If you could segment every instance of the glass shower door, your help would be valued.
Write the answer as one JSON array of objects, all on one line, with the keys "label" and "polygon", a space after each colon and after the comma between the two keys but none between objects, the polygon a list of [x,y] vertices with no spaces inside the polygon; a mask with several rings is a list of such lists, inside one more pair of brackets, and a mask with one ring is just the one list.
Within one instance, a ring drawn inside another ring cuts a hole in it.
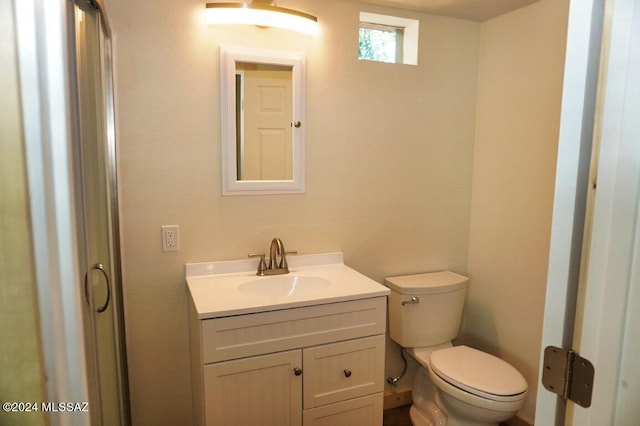
[{"label": "glass shower door", "polygon": [[82,0],[74,5],[77,85],[77,114],[79,118],[77,128],[76,171],[79,253],[80,267],[84,269],[84,315],[90,406],[92,425],[124,425],[129,423],[128,412],[128,401],[119,255],[115,163],[115,148],[111,70],[110,40],[99,9]]}]

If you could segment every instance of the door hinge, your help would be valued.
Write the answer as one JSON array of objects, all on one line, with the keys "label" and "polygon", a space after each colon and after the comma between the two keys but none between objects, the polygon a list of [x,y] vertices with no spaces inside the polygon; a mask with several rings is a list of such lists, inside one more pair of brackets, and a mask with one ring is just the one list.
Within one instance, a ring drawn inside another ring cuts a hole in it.
[{"label": "door hinge", "polygon": [[542,377],[542,383],[546,389],[559,395],[565,400],[569,399],[587,409],[591,404],[594,376],[595,371],[592,363],[571,350],[564,349],[552,346],[547,346],[544,352],[544,367]]}]

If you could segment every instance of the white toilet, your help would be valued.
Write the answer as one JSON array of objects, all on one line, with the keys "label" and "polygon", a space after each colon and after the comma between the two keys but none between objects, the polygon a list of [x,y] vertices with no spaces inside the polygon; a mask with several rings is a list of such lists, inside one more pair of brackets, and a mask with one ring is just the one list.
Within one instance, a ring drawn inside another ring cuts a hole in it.
[{"label": "white toilet", "polygon": [[438,272],[386,278],[385,283],[391,290],[389,298],[389,319],[390,337],[407,351],[421,366],[418,370],[412,391],[413,402],[410,412],[412,423],[416,426],[438,425],[459,426],[496,425],[514,416],[523,405],[527,392],[527,384],[523,376],[511,365],[494,356],[466,346],[453,346],[451,342],[458,334],[463,308],[468,278],[452,272]]}]

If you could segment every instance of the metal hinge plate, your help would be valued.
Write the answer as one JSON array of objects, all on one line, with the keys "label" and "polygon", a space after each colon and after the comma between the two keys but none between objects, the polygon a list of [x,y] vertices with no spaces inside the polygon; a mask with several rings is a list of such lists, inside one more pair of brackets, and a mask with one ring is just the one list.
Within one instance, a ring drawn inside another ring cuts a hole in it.
[{"label": "metal hinge plate", "polygon": [[546,389],[557,394],[566,400],[568,399],[586,408],[591,405],[593,383],[595,370],[593,364],[588,360],[579,356],[573,351],[552,346],[547,346],[544,352],[544,368],[542,376],[542,383]]}]

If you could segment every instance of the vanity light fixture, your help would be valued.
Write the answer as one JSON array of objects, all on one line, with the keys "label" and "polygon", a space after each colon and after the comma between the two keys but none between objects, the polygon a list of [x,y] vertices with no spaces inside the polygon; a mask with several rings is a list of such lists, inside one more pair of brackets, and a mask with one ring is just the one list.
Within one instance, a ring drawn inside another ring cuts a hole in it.
[{"label": "vanity light fixture", "polygon": [[318,31],[317,18],[309,14],[291,9],[279,7],[274,2],[267,0],[255,0],[250,3],[230,3],[226,2],[218,3],[206,3],[207,22],[211,24],[245,24],[269,27],[277,27],[306,33],[312,35],[316,35]]}]

